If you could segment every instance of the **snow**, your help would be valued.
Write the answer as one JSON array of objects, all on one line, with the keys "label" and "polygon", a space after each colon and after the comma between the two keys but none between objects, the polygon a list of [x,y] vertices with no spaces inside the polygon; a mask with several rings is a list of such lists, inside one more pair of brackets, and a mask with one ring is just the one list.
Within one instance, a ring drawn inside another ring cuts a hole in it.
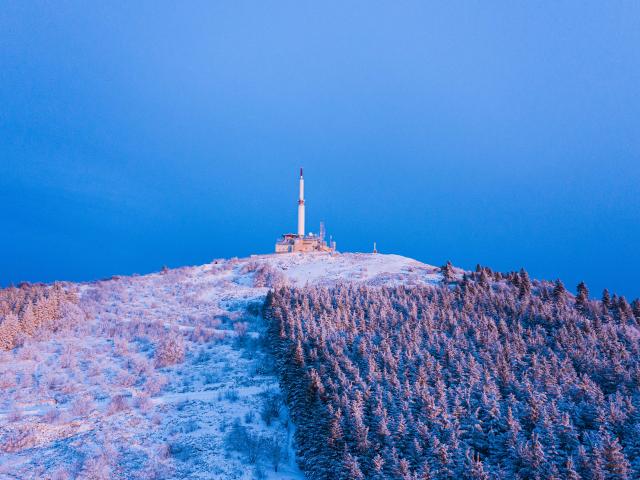
[{"label": "snow", "polygon": [[[440,281],[439,269],[399,255],[314,253],[261,255],[242,259],[217,260],[209,264],[142,276],[122,277],[78,285],[82,305],[90,319],[78,329],[28,341],[25,345],[0,355],[0,478],[189,478],[238,479],[261,478],[300,479],[291,444],[292,426],[283,407],[278,417],[267,424],[259,413],[267,397],[278,394],[278,383],[258,339],[266,329],[257,313],[271,284],[280,283],[302,286],[307,284],[330,285],[342,282],[358,282],[373,285],[428,285]],[[235,421],[256,437],[277,438],[283,447],[283,459],[276,473],[266,458],[255,463],[228,446],[226,440]],[[155,347],[163,335],[180,335],[184,340],[187,353],[183,362],[160,369],[153,364]]]},{"label": "snow", "polygon": [[265,263],[283,274],[289,283],[296,286],[302,286],[308,283],[313,284],[328,285],[347,281],[371,284],[390,284],[399,282],[413,284],[431,284],[440,280],[441,276],[437,272],[437,268],[400,255],[388,254],[373,254],[351,253],[338,254],[322,253],[300,253],[283,255],[265,255],[252,259],[258,262]]}]

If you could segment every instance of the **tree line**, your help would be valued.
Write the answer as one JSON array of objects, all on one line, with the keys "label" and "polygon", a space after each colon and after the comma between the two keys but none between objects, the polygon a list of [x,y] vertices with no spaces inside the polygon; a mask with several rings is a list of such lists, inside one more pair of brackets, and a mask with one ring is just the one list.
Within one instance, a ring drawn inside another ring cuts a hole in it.
[{"label": "tree line", "polygon": [[28,338],[40,335],[47,335],[51,333],[70,326],[84,319],[85,315],[78,305],[79,300],[75,291],[65,287],[60,283],[49,285],[22,283],[17,287],[13,286],[0,290],[0,349],[8,350],[20,345]]},{"label": "tree line", "polygon": [[640,304],[605,292],[600,300],[590,299],[587,287],[581,282],[575,295],[569,293],[561,282],[532,281],[524,270],[502,274],[480,266],[472,273],[457,277],[449,267],[443,268],[443,284],[431,287],[376,287],[348,284],[331,287],[277,288],[268,294],[263,313],[269,324],[269,339],[277,365],[284,396],[295,425],[299,465],[310,479],[556,479],[587,480],[640,478]]}]

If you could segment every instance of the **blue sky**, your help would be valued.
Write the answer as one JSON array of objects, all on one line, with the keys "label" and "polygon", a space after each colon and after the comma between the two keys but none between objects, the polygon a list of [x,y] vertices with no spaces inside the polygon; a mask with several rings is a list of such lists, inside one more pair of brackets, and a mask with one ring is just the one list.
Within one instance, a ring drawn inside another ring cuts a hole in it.
[{"label": "blue sky", "polygon": [[597,296],[605,286],[631,298],[640,296],[640,48],[640,3],[634,2],[353,2],[137,2],[4,2],[0,14],[0,285],[20,281],[85,280],[209,261],[213,258],[270,252],[279,233],[295,229],[297,167],[305,166],[308,227],[324,220],[343,251],[369,251],[375,239],[381,251],[398,253],[437,265],[447,260],[470,269],[478,262],[499,270],[527,268],[533,277],[562,278],[570,289],[583,279]]}]

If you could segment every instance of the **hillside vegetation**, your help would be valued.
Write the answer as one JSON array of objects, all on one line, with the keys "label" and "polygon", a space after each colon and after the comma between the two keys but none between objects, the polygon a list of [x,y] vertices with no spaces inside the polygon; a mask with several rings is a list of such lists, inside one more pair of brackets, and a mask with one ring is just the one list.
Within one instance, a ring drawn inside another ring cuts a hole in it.
[{"label": "hillside vegetation", "polygon": [[23,343],[28,338],[38,335],[47,335],[52,332],[71,327],[84,319],[84,314],[78,306],[78,297],[74,290],[65,289],[59,282],[51,286],[43,285],[33,285],[25,283],[17,287],[11,287],[4,289],[0,289],[0,350],[7,350]]},{"label": "hillside vegetation", "polygon": [[455,280],[449,267],[442,268],[445,283],[431,287],[376,287],[348,284],[333,287],[279,288],[269,294],[264,307],[284,394],[295,424],[298,460],[309,479],[446,479],[450,478],[593,479],[640,479],[640,305],[605,293],[601,301],[589,300],[587,288],[581,283],[577,297],[569,294],[560,282],[531,282],[525,271],[504,276],[482,268],[451,285]]},{"label": "hillside vegetation", "polygon": [[[205,266],[169,270],[144,276],[118,277],[88,284],[28,285],[0,290],[0,331],[12,333],[0,354],[0,479],[102,480],[201,479],[241,480],[264,479],[301,479],[290,445],[290,422],[281,402],[277,382],[261,345],[263,328],[259,314],[271,278],[256,265],[238,260],[217,261]],[[79,314],[79,319],[68,315],[72,310]],[[15,329],[4,328],[8,319]]]},{"label": "hillside vegetation", "polygon": [[105,479],[197,478],[240,479],[350,479],[640,479],[640,330],[640,302],[606,294],[594,301],[583,284],[573,296],[561,283],[530,281],[525,271],[503,275],[484,268],[466,274],[448,264],[440,268],[395,255],[345,254],[261,255],[244,259],[215,260],[209,264],[83,284],[25,285],[0,290],[0,478]]}]

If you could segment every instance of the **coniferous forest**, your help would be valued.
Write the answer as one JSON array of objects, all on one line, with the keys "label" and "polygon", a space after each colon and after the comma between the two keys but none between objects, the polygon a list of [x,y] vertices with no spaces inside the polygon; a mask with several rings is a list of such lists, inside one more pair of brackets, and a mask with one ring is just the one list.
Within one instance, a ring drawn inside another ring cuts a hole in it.
[{"label": "coniferous forest", "polygon": [[375,287],[346,284],[333,287],[278,288],[269,293],[264,309],[281,384],[296,430],[299,464],[310,479],[585,479],[640,479],[640,304],[605,292],[600,300],[591,300],[586,285],[580,284],[575,295],[568,292],[561,282],[531,281],[524,270],[503,275],[479,266],[475,272],[433,287]]}]

